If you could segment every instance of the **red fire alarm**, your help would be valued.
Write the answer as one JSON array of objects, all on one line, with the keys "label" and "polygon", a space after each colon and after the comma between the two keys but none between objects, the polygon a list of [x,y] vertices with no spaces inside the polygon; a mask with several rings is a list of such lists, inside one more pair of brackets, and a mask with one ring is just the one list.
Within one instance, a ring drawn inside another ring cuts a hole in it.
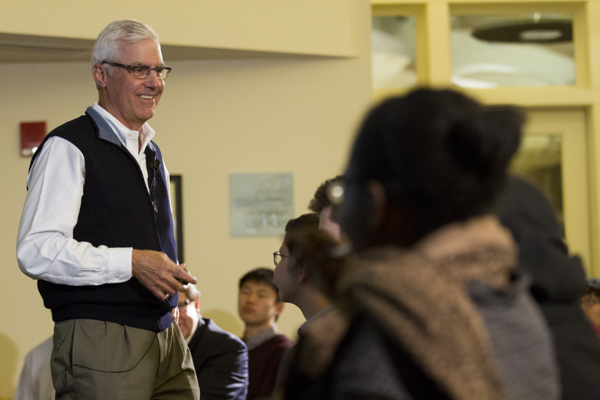
[{"label": "red fire alarm", "polygon": [[31,157],[35,152],[43,140],[46,134],[46,121],[42,122],[25,122],[21,123],[21,157]]}]

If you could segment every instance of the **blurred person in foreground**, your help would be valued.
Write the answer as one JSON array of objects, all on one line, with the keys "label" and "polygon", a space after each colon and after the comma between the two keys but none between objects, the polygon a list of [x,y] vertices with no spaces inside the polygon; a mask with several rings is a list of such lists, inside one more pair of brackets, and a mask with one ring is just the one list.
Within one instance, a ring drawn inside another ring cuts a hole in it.
[{"label": "blurred person in foreground", "polygon": [[231,333],[224,331],[212,319],[202,318],[200,311],[200,300],[201,294],[195,285],[189,284],[179,294],[179,315],[178,324],[191,352],[197,377],[201,392],[201,399],[206,400],[246,400],[248,381],[248,354],[246,346],[243,341]]},{"label": "blurred person in foreground", "polygon": [[[530,292],[540,307],[551,332],[560,374],[560,382],[563,400],[588,400],[597,399],[600,392],[600,381],[597,376],[600,369],[600,344],[581,309],[586,310],[586,302],[579,298],[586,283],[586,277],[581,259],[577,256],[569,254],[562,227],[557,220],[553,208],[544,194],[530,183],[519,177],[511,176],[502,194],[498,209],[498,215],[501,221],[511,232],[519,248],[519,271],[531,277]],[[594,307],[600,311],[600,306],[596,303]]]},{"label": "blurred person in foreground", "polygon": [[403,97],[389,99],[368,113],[355,141],[349,163],[340,186],[345,190],[339,213],[341,230],[352,241],[357,258],[334,284],[337,307],[305,330],[299,341],[294,368],[287,377],[285,399],[479,399],[546,400],[559,398],[558,378],[550,336],[540,312],[528,292],[527,281],[516,274],[516,246],[509,233],[489,212],[505,180],[507,167],[520,142],[523,115],[511,107],[486,107],[455,91],[419,89]]},{"label": "blurred person in foreground", "polygon": [[239,281],[238,304],[238,312],[245,325],[243,340],[246,344],[248,349],[249,381],[247,399],[252,400],[258,398],[271,396],[276,384],[278,370],[283,357],[286,350],[295,344],[288,337],[280,333],[276,324],[278,317],[284,310],[284,305],[279,296],[279,292],[274,280],[273,270],[266,268],[256,268],[243,275]]}]

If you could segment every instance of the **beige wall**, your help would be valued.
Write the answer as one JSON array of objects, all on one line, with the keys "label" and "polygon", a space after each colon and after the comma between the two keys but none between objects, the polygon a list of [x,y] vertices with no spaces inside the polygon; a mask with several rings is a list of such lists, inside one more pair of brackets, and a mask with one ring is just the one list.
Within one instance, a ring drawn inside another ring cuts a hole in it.
[{"label": "beige wall", "polygon": [[[213,318],[226,329],[241,335],[242,326],[236,312],[237,280],[246,271],[257,266],[272,266],[272,252],[278,249],[281,237],[234,239],[229,234],[228,178],[230,173],[247,172],[294,172],[295,214],[303,213],[318,183],[342,170],[357,121],[370,102],[369,7],[366,1],[349,1],[355,57],[331,58],[182,61],[165,61],[175,69],[168,81],[156,116],[150,123],[157,130],[156,142],[160,145],[171,173],[183,175],[184,241],[186,261],[190,270],[198,277],[204,315]],[[25,193],[25,185],[29,160],[19,156],[19,122],[46,120],[50,129],[81,114],[97,98],[88,63],[38,64],[0,64],[0,123],[2,172],[0,176],[3,198],[0,214],[3,228],[0,232],[0,251],[2,255],[0,309],[1,320],[0,331],[0,398],[13,395],[24,355],[52,333],[50,312],[44,309],[34,281],[19,272],[15,257],[16,234]],[[291,337],[302,320],[301,313],[293,306],[288,306],[280,320],[280,327]]]},{"label": "beige wall", "polygon": [[143,0],[104,0],[100,3],[90,0],[0,0],[0,33],[47,36],[95,40],[99,31],[111,21],[123,18],[134,18],[147,22],[159,33],[163,44],[173,45],[303,54],[315,54],[341,56],[355,56],[355,49],[349,37],[361,31],[355,29],[356,5],[362,8],[367,5],[368,0],[315,0],[293,1],[269,0],[217,0],[162,2],[150,2]]}]

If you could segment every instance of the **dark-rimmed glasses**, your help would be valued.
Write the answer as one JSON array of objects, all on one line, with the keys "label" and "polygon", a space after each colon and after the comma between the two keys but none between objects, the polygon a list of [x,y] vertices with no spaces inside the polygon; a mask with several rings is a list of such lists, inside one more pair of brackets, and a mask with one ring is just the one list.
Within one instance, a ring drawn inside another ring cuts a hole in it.
[{"label": "dark-rimmed glasses", "polygon": [[279,252],[274,252],[273,255],[274,258],[273,258],[275,266],[281,261],[282,257],[289,258],[291,257],[289,256],[283,255]]},{"label": "dark-rimmed glasses", "polygon": [[155,72],[157,78],[161,80],[165,80],[168,76],[172,69],[171,67],[159,66],[155,68],[151,68],[145,65],[126,65],[114,62],[106,61],[102,61],[102,64],[106,64],[127,70],[130,74],[136,78],[140,79],[144,79],[148,77],[151,71]]}]

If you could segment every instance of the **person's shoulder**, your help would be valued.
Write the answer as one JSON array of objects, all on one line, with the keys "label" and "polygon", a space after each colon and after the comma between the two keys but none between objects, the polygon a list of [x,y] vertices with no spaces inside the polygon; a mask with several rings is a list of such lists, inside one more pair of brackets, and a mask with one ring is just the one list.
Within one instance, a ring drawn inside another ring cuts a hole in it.
[{"label": "person's shoulder", "polygon": [[75,118],[60,125],[53,130],[54,131],[63,131],[69,128],[76,126],[82,126],[93,127],[94,123],[92,118],[86,114]]},{"label": "person's shoulder", "polygon": [[85,132],[95,133],[97,128],[93,120],[87,115],[82,115],[65,123],[55,128],[47,135],[48,137],[57,136],[67,139],[72,142],[82,138],[82,134]]},{"label": "person's shoulder", "polygon": [[278,347],[279,347],[285,348],[292,347],[295,343],[285,335],[283,334],[278,334],[268,341],[271,342]]},{"label": "person's shoulder", "polygon": [[229,332],[224,330],[216,324],[212,319],[202,318],[202,320],[206,326],[207,334],[211,336],[211,341],[218,342],[225,346],[229,348],[242,350],[246,350],[246,345],[240,338],[233,334]]},{"label": "person's shoulder", "polygon": [[28,358],[33,358],[38,359],[42,358],[45,359],[49,359],[52,351],[53,345],[53,337],[51,336],[41,343],[29,351],[26,356]]}]

